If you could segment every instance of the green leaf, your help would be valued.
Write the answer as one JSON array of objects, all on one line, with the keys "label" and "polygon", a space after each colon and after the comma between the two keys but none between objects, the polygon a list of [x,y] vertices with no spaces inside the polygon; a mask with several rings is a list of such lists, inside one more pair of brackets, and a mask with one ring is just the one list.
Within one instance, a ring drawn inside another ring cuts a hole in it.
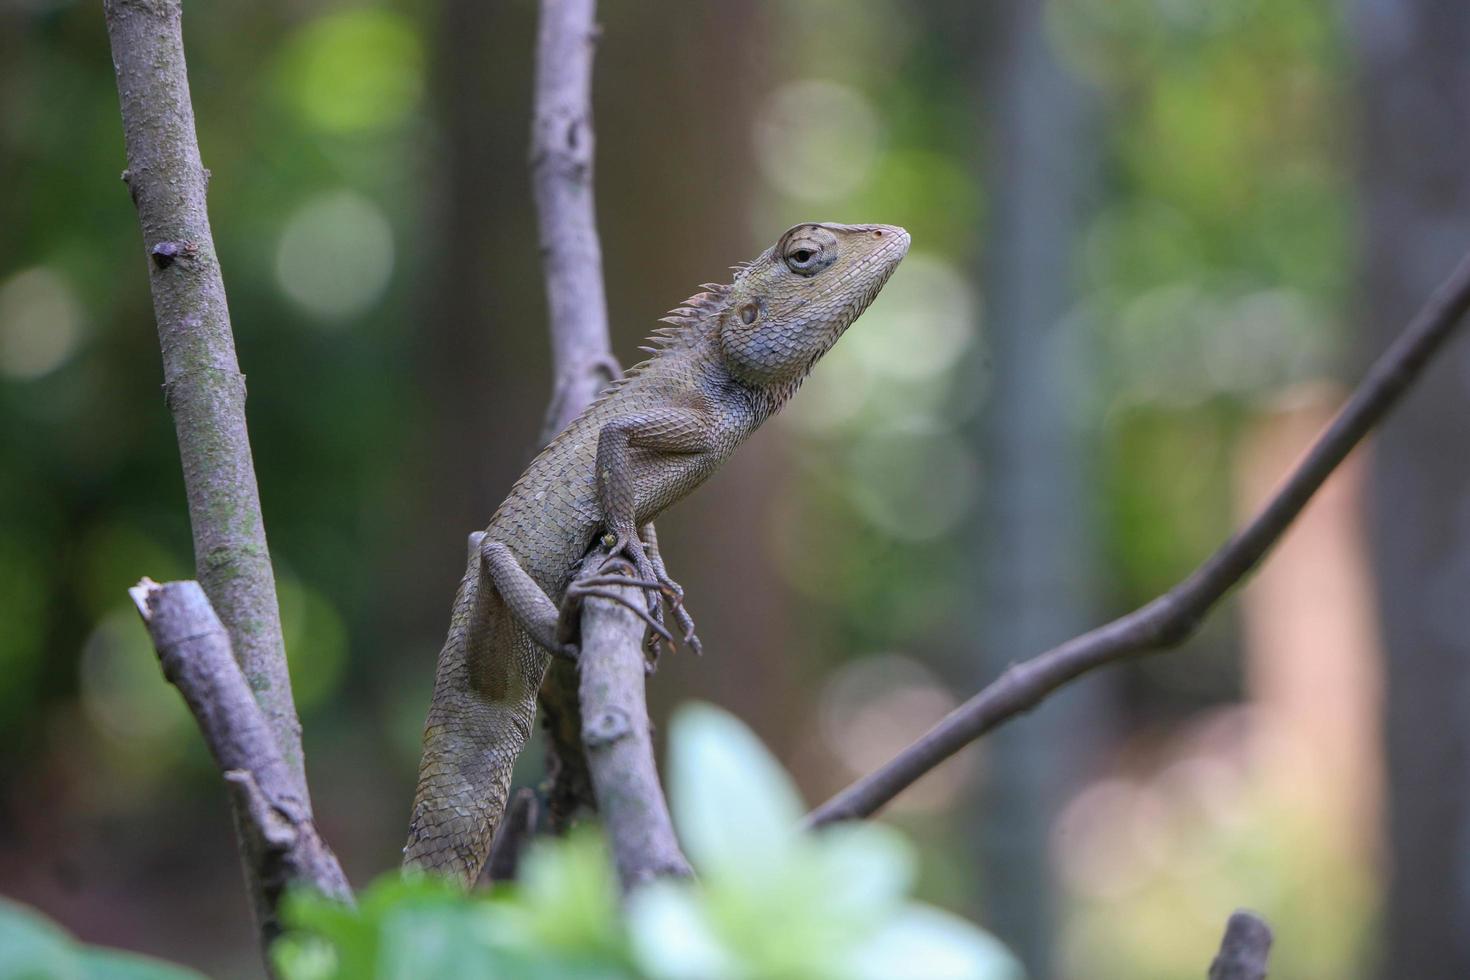
[{"label": "green leaf", "polygon": [[792,842],[798,838],[797,823],[803,812],[802,802],[787,774],[749,729],[730,714],[710,705],[689,705],[676,712],[669,728],[671,804],[684,848],[697,868],[709,874],[731,874],[755,881],[779,869]]},{"label": "green leaf", "polygon": [[872,927],[903,901],[913,883],[916,861],[913,849],[898,831],[878,823],[853,823],[828,828],[810,839],[812,874],[822,885],[821,903],[825,915],[851,919],[864,929]]},{"label": "green leaf", "polygon": [[454,903],[432,900],[417,902],[395,909],[385,915],[375,976],[388,980],[417,980],[421,978],[443,978],[447,980],[491,980],[505,974],[490,947],[483,924],[485,903],[463,901]]},{"label": "green leaf", "polygon": [[698,893],[685,884],[658,880],[640,889],[630,897],[626,915],[635,959],[640,968],[653,980],[722,980],[745,975],[712,926]]},{"label": "green leaf", "polygon": [[840,975],[857,980],[887,980],[900,976],[924,977],[928,980],[1022,980],[1025,972],[1004,946],[987,933],[959,917],[928,906],[911,904],[868,941],[846,951]]},{"label": "green leaf", "polygon": [[76,943],[66,932],[37,912],[16,903],[0,899],[0,980],[203,980],[201,975],[189,969],[133,953],[83,946]]},{"label": "green leaf", "polygon": [[82,970],[80,975],[90,980],[203,980],[202,975],[193,970],[141,955],[99,948],[83,948],[78,951],[78,961]]},{"label": "green leaf", "polygon": [[38,913],[16,903],[0,899],[0,977],[17,980],[84,977],[73,950],[71,939],[65,932]]},{"label": "green leaf", "polygon": [[562,841],[539,840],[529,851],[520,867],[518,884],[518,904],[524,911],[527,937],[555,949],[601,953],[620,958],[625,950],[618,914],[618,892],[605,842],[599,833],[581,827]]}]

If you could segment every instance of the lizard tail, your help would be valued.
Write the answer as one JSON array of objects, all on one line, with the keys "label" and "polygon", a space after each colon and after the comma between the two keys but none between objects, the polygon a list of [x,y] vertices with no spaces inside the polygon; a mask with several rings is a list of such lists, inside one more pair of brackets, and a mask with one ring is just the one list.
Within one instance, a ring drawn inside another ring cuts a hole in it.
[{"label": "lizard tail", "polygon": [[515,761],[530,736],[537,692],[547,657],[535,649],[514,624],[499,597],[488,587],[481,593],[477,565],[473,561],[457,596],[449,637],[440,655],[433,698],[424,733],[424,748],[403,867],[441,874],[468,888],[474,884],[487,858],[494,834],[504,812]]}]

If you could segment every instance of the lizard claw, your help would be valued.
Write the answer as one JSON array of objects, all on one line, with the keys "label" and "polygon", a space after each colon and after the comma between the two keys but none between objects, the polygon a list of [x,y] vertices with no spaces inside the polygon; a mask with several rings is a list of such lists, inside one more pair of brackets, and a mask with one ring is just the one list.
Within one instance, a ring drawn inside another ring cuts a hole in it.
[{"label": "lizard claw", "polygon": [[[636,571],[621,556],[611,555],[600,566],[597,574],[575,580],[568,586],[563,599],[563,621],[569,621],[572,613],[585,598],[594,597],[607,599],[629,608],[649,627],[652,636],[673,644],[673,636],[663,624],[658,596],[663,592],[664,586],[653,578],[638,578],[628,574]],[[633,603],[617,587],[631,586],[649,591],[655,596],[649,604]]]},{"label": "lizard claw", "polygon": [[[667,643],[671,653],[675,646],[674,637],[664,625],[664,603],[668,605],[679,629],[681,642],[697,654],[702,654],[702,646],[696,634],[693,620],[683,605],[684,590],[663,570],[662,563],[651,560],[641,539],[635,534],[608,531],[601,542],[608,552],[595,574],[581,581],[581,586],[630,585],[647,590],[647,615],[642,617],[652,628],[647,643],[651,670],[656,660],[662,643]],[[614,572],[633,571],[632,577]]]},{"label": "lizard claw", "polygon": [[697,655],[702,655],[702,645],[696,634],[694,621],[684,604],[684,589],[668,575],[661,561],[652,561],[656,580],[662,586],[661,593],[673,614],[681,633],[681,642]]}]

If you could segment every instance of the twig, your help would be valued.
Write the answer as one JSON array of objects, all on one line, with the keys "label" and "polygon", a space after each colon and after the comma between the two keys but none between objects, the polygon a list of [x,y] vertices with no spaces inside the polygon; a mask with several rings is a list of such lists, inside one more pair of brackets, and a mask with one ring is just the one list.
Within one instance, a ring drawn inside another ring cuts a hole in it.
[{"label": "twig", "polygon": [[267,906],[259,924],[265,947],[282,931],[277,914],[279,902],[288,885],[304,881],[333,899],[352,904],[352,892],[336,858],[320,836],[262,712],[231,653],[229,637],[197,581],[159,584],[145,578],[129,592],[153,641],[166,679],[182,693],[230,790],[245,858],[251,875],[259,883]]},{"label": "twig", "polygon": [[206,208],[206,175],[201,162],[183,52],[180,0],[105,0],[104,9],[119,91],[128,167],[124,177],[135,202],[143,235],[163,360],[166,401],[174,420],[187,493],[198,579],[228,630],[231,647],[279,745],[293,789],[303,802],[308,800],[298,722],[289,682],[272,568],[265,535],[245,418],[245,381],[237,362],[225,293]]},{"label": "twig", "polygon": [[594,142],[591,97],[592,63],[597,36],[595,0],[541,0],[538,32],[530,158],[544,271],[554,369],[554,388],[542,441],[547,442],[594,399],[604,385],[620,373],[611,355],[599,242],[593,193]]},{"label": "twig", "polygon": [[[595,0],[541,0],[539,19],[530,159],[544,269],[553,365],[553,389],[540,441],[543,446],[590,404],[605,384],[622,374],[611,352],[593,193],[594,142],[591,97],[592,66],[597,34]],[[555,832],[565,829],[580,810],[596,806],[582,746],[577,667],[558,659],[550,665],[540,696],[542,721],[548,745],[547,827]]]},{"label": "twig", "polygon": [[1032,707],[1070,681],[1095,668],[1138,655],[1175,648],[1194,633],[1205,614],[1260,562],[1335,468],[1386,415],[1454,331],[1470,304],[1470,258],[1468,254],[1370,371],[1313,446],[1258,515],[1176,587],[1141,608],[1012,667],[886,763],[810,813],[805,822],[812,827],[871,815],[904,789],[973,740]]},{"label": "twig", "polygon": [[[587,598],[582,615],[582,640],[579,661],[582,738],[598,809],[607,833],[622,887],[627,891],[658,876],[692,876],[692,871],[677,842],[654,761],[645,696],[646,662],[642,643],[643,623],[628,607],[602,598]],[[646,601],[638,589],[620,587],[630,603]],[[583,574],[601,564],[598,553],[584,567]]]},{"label": "twig", "polygon": [[1208,980],[1262,980],[1266,977],[1269,954],[1273,938],[1271,930],[1265,921],[1250,911],[1242,909],[1230,915],[1218,952],[1209,969]]},{"label": "twig", "polygon": [[519,864],[528,843],[535,834],[539,820],[539,803],[534,790],[523,787],[514,794],[507,808],[506,814],[495,834],[485,872],[491,881],[513,881],[516,877]]}]

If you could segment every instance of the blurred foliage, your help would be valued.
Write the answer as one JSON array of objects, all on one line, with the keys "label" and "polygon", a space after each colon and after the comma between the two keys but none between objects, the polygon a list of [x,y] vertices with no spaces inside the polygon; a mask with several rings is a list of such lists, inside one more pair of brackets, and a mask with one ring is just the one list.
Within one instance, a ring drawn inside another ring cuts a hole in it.
[{"label": "blurred foliage", "polygon": [[[437,636],[404,629],[404,584],[431,573],[404,557],[405,539],[465,531],[413,521],[436,503],[422,464],[443,420],[431,262],[444,243],[429,204],[444,183],[446,93],[433,82],[453,51],[443,2],[191,4],[185,24],[196,114],[211,183],[211,216],[250,392],[250,426],[315,789],[345,858],[377,871],[395,858]],[[81,904],[56,868],[83,867],[143,909],[130,928],[164,932],[166,869],[212,857],[221,889],[237,889],[216,777],[123,596],[138,576],[185,577],[194,563],[135,216],[117,176],[124,164],[114,78],[96,5],[44,0],[0,10],[0,225],[0,702],[0,828],[40,870],[24,881],[101,929],[116,916]],[[987,224],[986,4],[773,0],[738,10],[745,43],[760,52],[760,73],[703,72],[710,20],[670,16],[671,6],[605,4],[597,90],[604,151],[634,113],[665,117],[677,101],[617,63],[671,59],[693,90],[729,75],[742,89],[747,115],[732,117],[751,158],[728,169],[754,248],[796,219],[899,221],[914,233],[914,251],[875,307],[829,356],[781,422],[790,474],[768,487],[772,523],[746,529],[791,591],[797,661],[777,704],[835,703],[845,670],[901,657],[934,665],[937,640],[969,606],[965,570],[974,560],[955,540],[986,484],[970,435],[984,399],[985,297],[977,272]],[[1078,420],[1096,447],[1101,617],[1150,598],[1205,554],[1232,527],[1235,444],[1262,402],[1339,368],[1352,296],[1350,108],[1338,6],[1327,0],[1050,0],[1051,39],[1102,97],[1104,176],[1075,289],[1095,355],[1076,367],[1097,399]],[[1229,622],[1214,624],[1184,671],[1157,662],[1133,668],[1121,731],[1236,695]],[[485,255],[499,331],[539,350],[539,282],[498,275],[535,246],[526,222]],[[949,856],[964,826],[922,825],[921,893],[960,905],[977,886]],[[607,194],[606,174],[643,165],[600,156],[603,213],[638,217],[621,241],[674,241],[662,186],[626,205]],[[490,86],[458,94],[521,174],[525,123]],[[637,152],[724,196],[678,118]],[[1339,879],[1304,847],[1284,846],[1252,881],[1265,888]],[[463,58],[501,65],[530,45],[529,4],[507,5],[492,49]],[[445,901],[425,891],[389,892],[363,908],[380,934],[394,907]],[[683,294],[652,293],[653,276],[615,288],[652,317]],[[230,942],[248,960],[248,929],[214,924],[201,957]],[[584,883],[589,843],[541,860]],[[714,916],[709,892],[666,899],[666,915]],[[875,733],[873,704],[813,729]],[[834,778],[834,746],[794,744],[814,755],[800,771]],[[1299,902],[1273,910],[1285,935],[1311,915]],[[1360,921],[1347,913],[1322,943],[1341,950]],[[485,916],[475,905],[449,915],[451,931]],[[106,841],[105,854],[75,853],[86,838]],[[810,867],[772,893],[810,886]],[[528,912],[529,895],[491,903]],[[498,187],[506,170],[474,175]],[[926,699],[938,711],[959,691]]]},{"label": "blurred foliage", "polygon": [[0,898],[0,980],[202,980],[202,975],[190,970],[135,954],[86,946],[78,943],[58,927],[33,911]]},{"label": "blurred foliage", "polygon": [[601,838],[585,829],[562,841],[537,841],[524,860],[517,883],[486,897],[466,897],[435,879],[383,878],[363,895],[359,908],[348,909],[309,893],[293,894],[284,914],[291,931],[275,947],[276,964],[287,980],[343,980],[360,977],[470,978],[485,977],[683,980],[883,980],[903,976],[940,980],[1019,980],[1018,968],[997,942],[965,921],[906,899],[913,873],[911,848],[895,832],[875,824],[845,826],[812,836],[796,827],[803,810],[795,789],[776,761],[742,723],[719,709],[697,705],[681,709],[672,724],[671,799],[678,828],[700,877],[699,883],[658,881],[632,893],[621,916],[616,882]]},{"label": "blurred foliage", "polygon": [[[1270,777],[1271,768],[1302,748],[1281,742],[1267,720],[1246,710],[1229,709],[1197,719],[1162,750],[1162,757],[1148,771],[1123,773],[1095,784],[1072,803],[1055,829],[1062,864],[1074,891],[1074,914],[1063,952],[1071,975],[1106,980],[1165,980],[1199,973],[1200,951],[1218,940],[1224,918],[1249,895],[1249,907],[1273,926],[1275,938],[1270,973],[1284,977],[1356,977],[1374,960],[1372,923],[1376,908],[1372,869],[1362,860],[1361,842],[1343,839],[1341,814],[1331,812],[1335,801],[1314,796],[1310,778],[1287,783]],[[1296,763],[1309,771],[1313,760],[1302,757]]]}]

